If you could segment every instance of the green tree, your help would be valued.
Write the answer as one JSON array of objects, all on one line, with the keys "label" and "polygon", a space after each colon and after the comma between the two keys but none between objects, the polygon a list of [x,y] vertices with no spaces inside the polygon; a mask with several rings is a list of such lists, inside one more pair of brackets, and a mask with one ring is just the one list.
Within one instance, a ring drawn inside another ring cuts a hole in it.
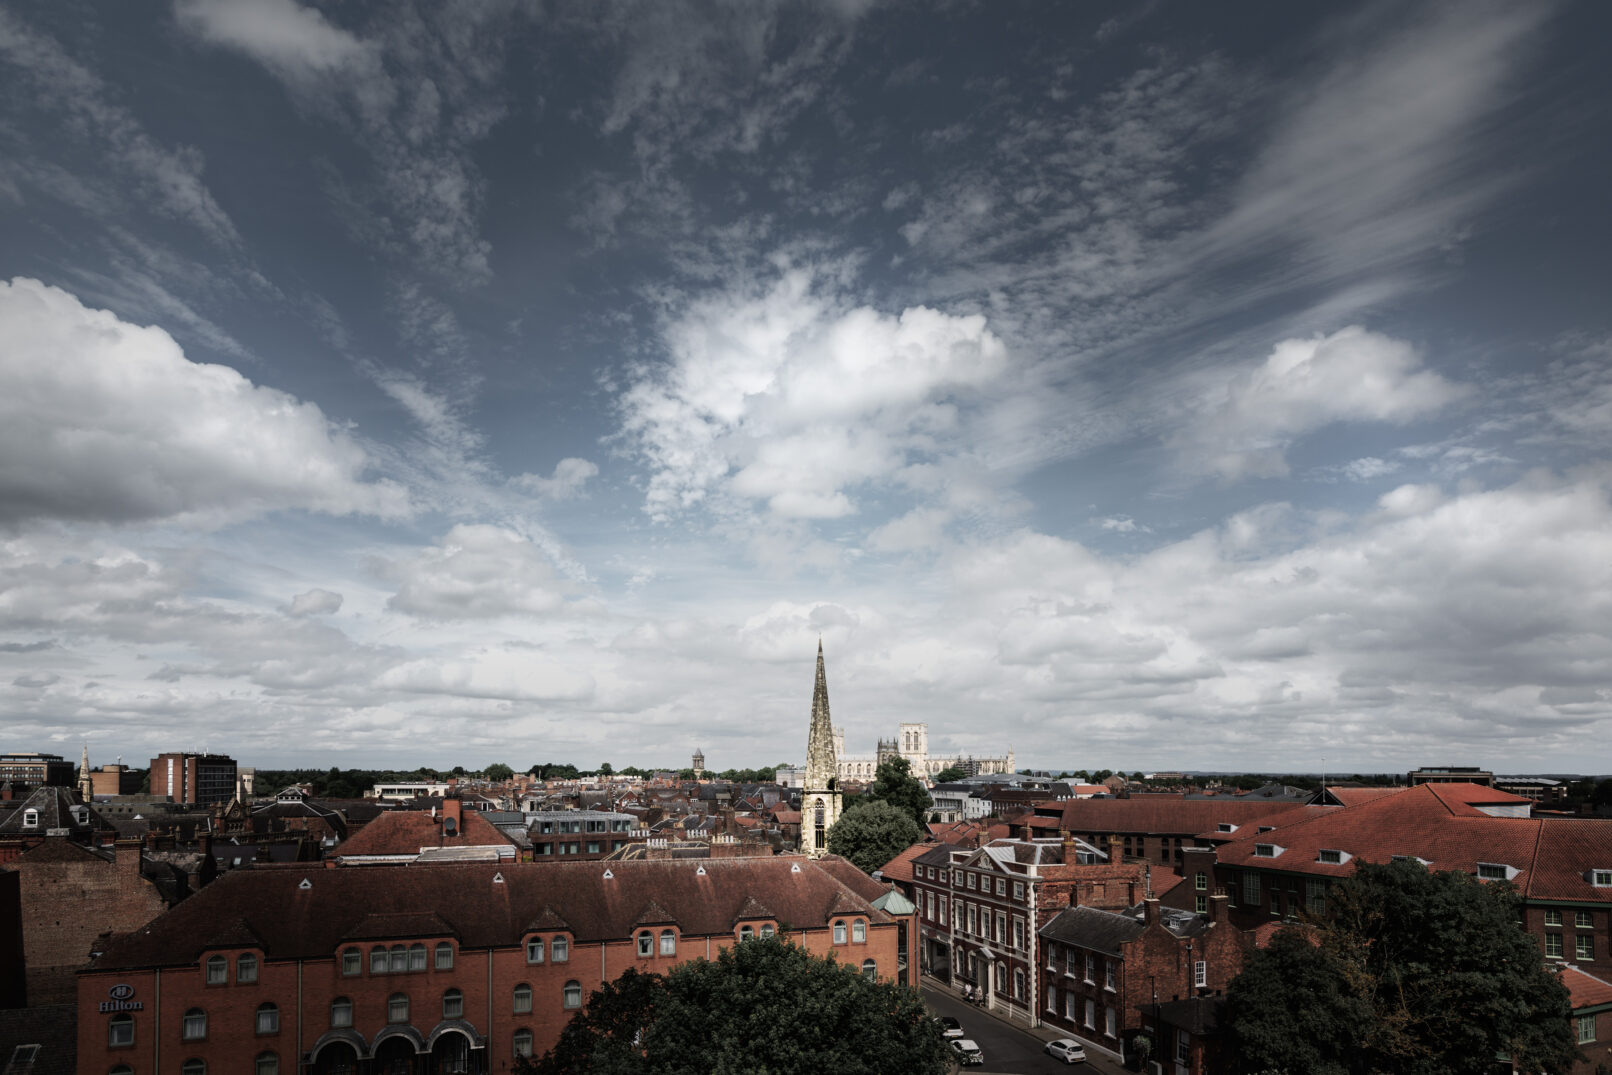
[{"label": "green tree", "polygon": [[723,950],[715,961],[695,960],[680,965],[664,977],[628,974],[592,996],[587,1007],[564,1030],[556,1046],[537,1061],[519,1062],[515,1070],[546,1075],[742,1075],[813,1075],[825,1071],[864,1075],[900,1072],[912,1075],[941,1075],[950,1068],[949,1051],[916,989],[866,978],[858,969],[812,955],[782,938],[748,940]]},{"label": "green tree", "polygon": [[1520,897],[1509,884],[1480,882],[1461,872],[1430,872],[1412,861],[1360,865],[1353,876],[1334,885],[1327,896],[1331,917],[1320,925],[1283,930],[1266,949],[1254,953],[1228,991],[1228,1024],[1241,1071],[1282,1071],[1350,1075],[1380,1072],[1450,1075],[1489,1069],[1498,1054],[1507,1054],[1519,1072],[1565,1071],[1577,1056],[1566,989],[1545,966],[1535,941],[1519,928]]},{"label": "green tree", "polygon": [[511,779],[515,773],[511,767],[502,763],[494,763],[487,766],[483,772],[486,779],[493,782],[502,782]]},{"label": "green tree", "polygon": [[614,771],[611,763],[605,762],[606,763],[601,763],[596,772],[600,775],[608,776],[613,774]]},{"label": "green tree", "polygon": [[934,775],[932,779],[932,784],[942,784],[954,782],[963,779],[967,774],[961,766],[954,765],[942,770]]},{"label": "green tree", "polygon": [[917,823],[921,824],[926,812],[932,803],[931,797],[921,781],[911,775],[909,762],[905,758],[893,757],[877,766],[875,781],[864,797],[870,801],[882,801],[906,813]]},{"label": "green tree", "polygon": [[871,800],[846,811],[827,833],[828,852],[845,857],[863,871],[870,874],[879,869],[897,854],[922,839],[923,832],[917,821],[903,809],[881,800]]}]

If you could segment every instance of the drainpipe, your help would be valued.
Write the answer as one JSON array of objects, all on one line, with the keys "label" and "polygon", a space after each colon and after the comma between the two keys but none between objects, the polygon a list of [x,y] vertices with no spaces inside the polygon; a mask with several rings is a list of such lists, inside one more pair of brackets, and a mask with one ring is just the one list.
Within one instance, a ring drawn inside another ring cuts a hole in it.
[{"label": "drainpipe", "polygon": [[1031,865],[1027,882],[1029,889],[1029,919],[1027,923],[1028,934],[1026,941],[1030,965],[1029,977],[1030,981],[1029,999],[1030,1003],[1029,1023],[1032,1028],[1041,1026],[1039,1015],[1039,974],[1040,974],[1037,925],[1038,919],[1038,903],[1037,868]]}]

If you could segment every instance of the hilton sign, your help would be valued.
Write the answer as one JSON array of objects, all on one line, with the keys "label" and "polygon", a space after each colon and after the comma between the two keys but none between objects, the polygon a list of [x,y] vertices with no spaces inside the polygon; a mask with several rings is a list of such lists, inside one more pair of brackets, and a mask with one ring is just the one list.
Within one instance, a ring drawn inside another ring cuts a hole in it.
[{"label": "hilton sign", "polygon": [[143,1010],[143,1001],[133,1000],[135,989],[129,984],[119,984],[112,987],[109,991],[110,1000],[100,1002],[98,1009],[101,1013]]}]

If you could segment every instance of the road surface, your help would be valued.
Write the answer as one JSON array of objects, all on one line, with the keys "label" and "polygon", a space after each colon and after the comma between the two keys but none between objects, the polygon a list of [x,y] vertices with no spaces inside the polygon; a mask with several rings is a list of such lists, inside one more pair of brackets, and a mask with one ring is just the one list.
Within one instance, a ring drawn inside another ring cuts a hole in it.
[{"label": "road surface", "polygon": [[1132,1075],[1117,1061],[1088,1047],[1086,1064],[1066,1065],[1043,1052],[1045,1040],[986,1012],[981,1008],[961,1000],[946,990],[926,986],[922,990],[926,1003],[935,1014],[956,1017],[962,1025],[964,1036],[977,1042],[984,1056],[984,1067],[964,1069],[982,1075],[1060,1075]]}]

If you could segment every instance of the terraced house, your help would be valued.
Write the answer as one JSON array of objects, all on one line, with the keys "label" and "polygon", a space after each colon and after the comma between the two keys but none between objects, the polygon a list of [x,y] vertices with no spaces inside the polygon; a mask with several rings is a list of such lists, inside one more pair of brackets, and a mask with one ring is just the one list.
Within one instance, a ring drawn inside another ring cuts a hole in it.
[{"label": "terraced house", "polygon": [[366,869],[268,868],[229,874],[142,929],[114,937],[78,982],[79,1069],[116,1075],[282,1073],[418,1075],[507,1071],[515,1058],[547,1050],[594,989],[632,967],[661,973],[690,958],[714,957],[722,947],[777,933],[872,977],[903,980],[915,925],[906,899],[835,856],[688,861],[499,863],[379,866]]}]

